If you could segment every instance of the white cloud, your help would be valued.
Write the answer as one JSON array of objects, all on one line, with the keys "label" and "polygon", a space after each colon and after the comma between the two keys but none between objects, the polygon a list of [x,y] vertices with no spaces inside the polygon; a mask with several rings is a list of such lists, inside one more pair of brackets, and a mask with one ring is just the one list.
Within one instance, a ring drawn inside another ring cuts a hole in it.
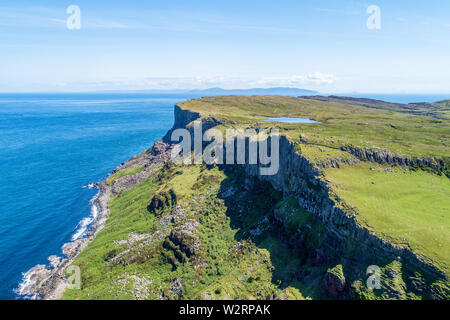
[{"label": "white cloud", "polygon": [[244,89],[255,88],[288,87],[307,88],[315,89],[322,88],[335,83],[339,79],[331,74],[327,74],[319,72],[315,72],[310,74],[273,77],[247,78],[243,77],[225,77],[223,76],[209,77],[150,77],[139,79],[124,79],[108,81],[100,81],[72,83],[58,83],[59,89],[72,90],[166,90],[189,89],[205,89],[215,87],[220,87],[226,89]]},{"label": "white cloud", "polygon": [[327,74],[319,72],[314,72],[314,73],[303,75],[295,75],[283,77],[279,77],[263,78],[256,81],[257,84],[264,86],[291,86],[293,87],[305,85],[312,85],[317,86],[333,84],[337,79],[337,77],[331,74]]}]

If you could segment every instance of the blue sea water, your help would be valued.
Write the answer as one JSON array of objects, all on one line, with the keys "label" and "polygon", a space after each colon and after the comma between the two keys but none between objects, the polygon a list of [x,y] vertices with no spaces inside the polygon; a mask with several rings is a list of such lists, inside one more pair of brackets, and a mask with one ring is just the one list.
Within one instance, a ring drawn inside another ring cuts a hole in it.
[{"label": "blue sea water", "polygon": [[37,264],[47,264],[49,255],[60,255],[62,244],[69,242],[79,227],[79,222],[90,214],[90,200],[98,191],[81,188],[91,182],[104,180],[114,168],[134,155],[141,153],[162,137],[173,124],[173,104],[190,97],[180,96],[131,94],[55,94],[23,95],[1,94],[0,99],[0,299],[16,299],[17,295],[13,291],[21,281],[22,273]]},{"label": "blue sea water", "polygon": [[[79,223],[90,214],[90,200],[98,191],[81,188],[91,182],[105,179],[114,168],[131,157],[145,150],[164,135],[173,123],[173,106],[176,102],[195,97],[186,95],[105,94],[0,94],[0,299],[17,299],[14,292],[22,278],[22,274],[37,264],[47,264],[49,255],[60,255],[62,245],[70,241],[80,228]],[[403,103],[422,101],[430,102],[450,98],[444,95],[348,95],[358,97],[365,97]]]}]

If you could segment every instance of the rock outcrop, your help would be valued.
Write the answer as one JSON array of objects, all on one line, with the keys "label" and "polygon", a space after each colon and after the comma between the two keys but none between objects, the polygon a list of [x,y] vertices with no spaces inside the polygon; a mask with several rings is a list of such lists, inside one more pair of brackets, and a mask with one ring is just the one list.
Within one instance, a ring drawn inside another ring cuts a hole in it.
[{"label": "rock outcrop", "polygon": [[447,168],[447,164],[443,160],[437,161],[431,157],[423,158],[417,158],[407,157],[399,155],[394,154],[386,150],[378,148],[357,147],[351,146],[343,146],[341,150],[351,153],[359,159],[362,160],[374,162],[381,164],[388,164],[406,166],[415,166],[422,167],[426,166],[431,168],[434,170],[438,170],[443,171]]},{"label": "rock outcrop", "polygon": [[344,298],[344,293],[346,285],[346,280],[343,271],[342,265],[338,265],[333,268],[327,270],[325,281],[325,289],[332,297],[336,299],[340,298]]}]

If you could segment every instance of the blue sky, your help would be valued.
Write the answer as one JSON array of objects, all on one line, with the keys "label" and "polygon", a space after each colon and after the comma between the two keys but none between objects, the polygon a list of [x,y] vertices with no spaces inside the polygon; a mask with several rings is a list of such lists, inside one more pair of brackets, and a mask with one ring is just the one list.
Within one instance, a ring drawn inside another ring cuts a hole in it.
[{"label": "blue sky", "polygon": [[[322,0],[308,1],[233,1],[186,1],[144,1],[130,0],[124,1],[62,0],[42,1],[2,0],[0,4],[0,91],[71,91],[198,88],[216,87],[235,88],[286,86],[314,89],[324,92],[407,93],[450,93],[450,0],[345,1]],[[66,26],[67,15],[66,10],[69,5],[78,5],[81,10],[81,30],[69,30]],[[371,30],[366,27],[368,5],[379,5],[381,12],[381,30]]]}]

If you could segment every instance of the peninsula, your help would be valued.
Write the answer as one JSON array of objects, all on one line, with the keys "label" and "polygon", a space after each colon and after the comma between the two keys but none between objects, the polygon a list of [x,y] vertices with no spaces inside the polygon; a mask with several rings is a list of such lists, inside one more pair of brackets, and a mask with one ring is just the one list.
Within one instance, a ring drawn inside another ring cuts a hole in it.
[{"label": "peninsula", "polygon": [[[176,104],[174,128],[150,149],[122,164],[104,181],[97,184],[101,191],[94,202],[98,209],[98,217],[89,236],[66,246],[64,259],[54,259],[52,267],[39,266],[32,272],[26,292],[40,299],[393,299],[450,299],[450,179],[450,101],[402,105],[375,100],[337,97],[219,96],[191,100]],[[192,131],[193,121],[201,121],[204,129],[233,129],[278,130],[280,159],[278,172],[274,175],[260,176],[257,164],[227,165],[176,165],[169,160],[174,144],[169,137],[175,129],[186,128]],[[80,267],[81,288],[68,288],[66,279],[69,265]],[[308,123],[263,121],[279,117],[313,119]]]}]

